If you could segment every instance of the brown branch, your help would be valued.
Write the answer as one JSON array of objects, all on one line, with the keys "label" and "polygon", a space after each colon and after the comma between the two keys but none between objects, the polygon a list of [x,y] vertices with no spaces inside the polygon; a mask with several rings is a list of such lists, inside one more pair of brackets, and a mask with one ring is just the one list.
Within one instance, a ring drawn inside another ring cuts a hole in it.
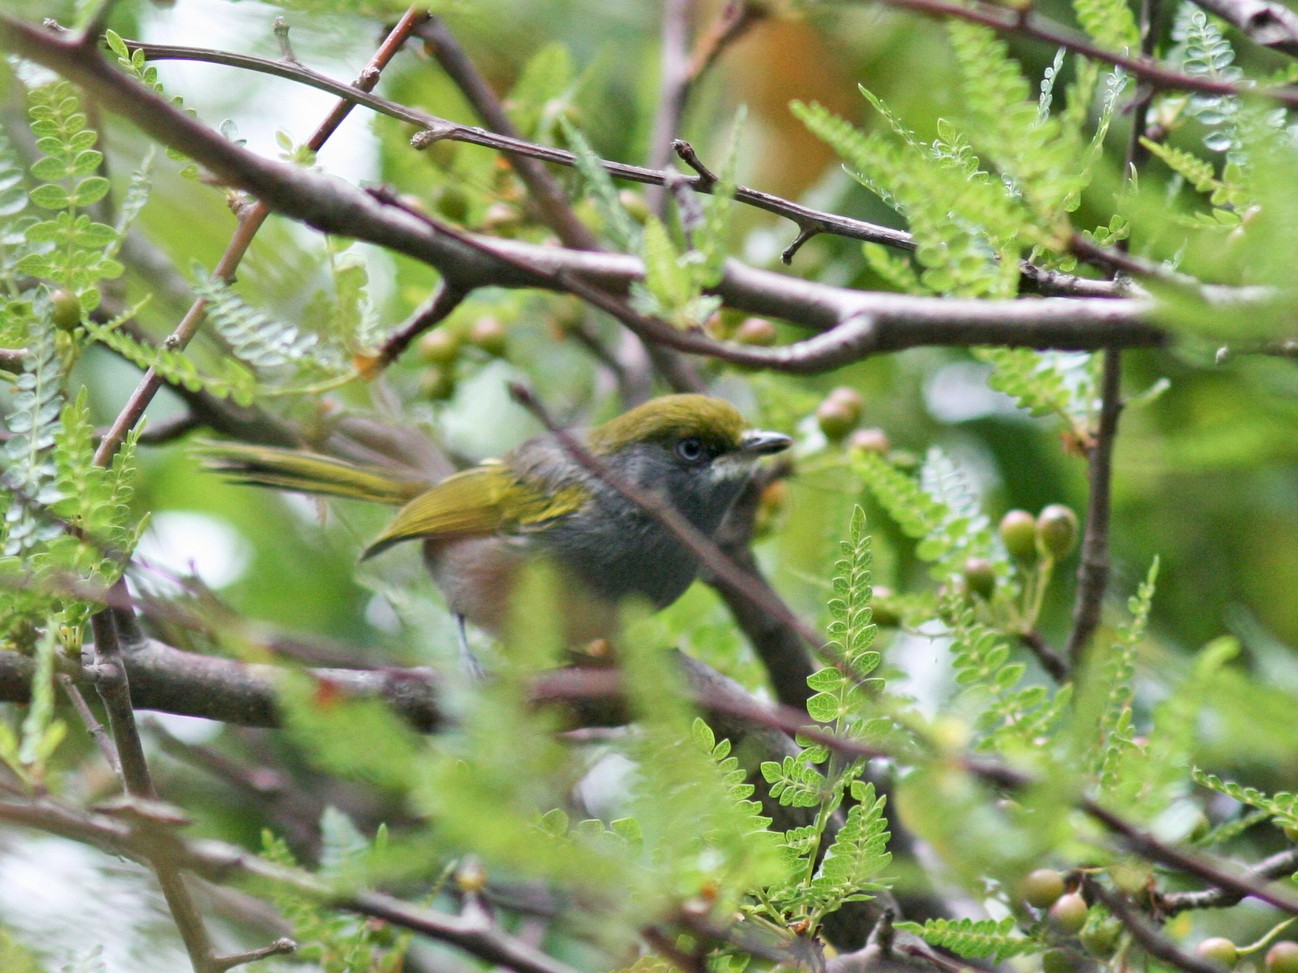
[{"label": "brown branch", "polygon": [[1130,932],[1133,939],[1151,956],[1189,973],[1221,973],[1221,967],[1207,960],[1181,950],[1173,943],[1160,934],[1157,929],[1132,906],[1123,895],[1105,888],[1101,883],[1087,880],[1084,885],[1089,894],[1103,904],[1116,919]]},{"label": "brown branch", "polygon": [[1075,672],[1080,668],[1087,647],[1099,624],[1104,595],[1109,575],[1109,543],[1113,453],[1121,407],[1121,352],[1115,348],[1105,350],[1102,364],[1101,409],[1095,442],[1089,452],[1090,493],[1077,577],[1078,581],[1073,613],[1073,622],[1066,650],[1069,662]]},{"label": "brown branch", "polygon": [[[526,158],[573,167],[576,157],[569,151],[528,142],[502,130],[492,131],[461,124],[361,91],[307,68],[282,61],[212,49],[152,44],[129,40],[130,49],[141,49],[150,60],[189,60],[235,67],[276,76],[335,94],[380,113],[419,126],[431,137],[420,141],[424,145],[440,139],[460,141],[500,151],[514,158]],[[911,235],[903,231],[807,207],[753,188],[738,186],[735,196],[736,201],[791,220],[799,225],[813,225],[822,232],[914,250]],[[696,191],[707,192],[702,183],[674,172],[603,160],[602,165],[612,177],[648,185],[663,185],[671,178],[684,178]],[[1051,275],[1056,286],[1063,286],[1068,275]],[[1073,277],[1085,286],[1099,283]]]},{"label": "brown branch", "polygon": [[[704,580],[716,590],[748,639],[765,669],[776,699],[784,705],[802,710],[811,694],[807,679],[816,668],[799,631],[763,608],[764,602],[749,598],[744,591],[718,576],[705,575]],[[790,472],[792,466],[784,464],[766,470],[751,481],[726,518],[716,536],[718,547],[748,576],[751,585],[769,598],[779,599],[766,580],[750,548],[752,524],[762,488],[771,481]]]},{"label": "brown branch", "polygon": [[1149,860],[1197,877],[1218,889],[1230,894],[1237,894],[1242,898],[1253,897],[1293,916],[1298,916],[1298,900],[1282,893],[1268,888],[1247,871],[1230,872],[1208,859],[1196,856],[1166,844],[1149,834],[1140,830],[1116,814],[1089,798],[1083,798],[1080,805],[1083,811],[1114,833],[1130,851]]},{"label": "brown branch", "polygon": [[[98,446],[94,460],[97,465],[107,466],[129,432],[139,421],[163,383],[156,369],[150,367]],[[212,273],[215,277],[229,282],[256,234],[271,212],[271,207],[261,200],[239,209],[236,230]],[[404,44],[415,24],[428,15],[419,7],[412,7],[401,18],[354,83],[358,90],[370,90],[377,84],[381,71]],[[205,317],[206,300],[196,299],[166,341],[168,348],[182,350],[197,332]],[[306,147],[318,152],[355,107],[352,101],[341,99],[307,140]],[[98,51],[96,37],[87,37],[78,45],[86,56],[106,67]],[[90,91],[99,92],[99,87],[91,87]]]},{"label": "brown branch", "polygon": [[[697,6],[694,0],[663,0],[661,7],[663,16],[659,48],[659,87],[648,150],[648,163],[651,168],[664,170],[671,158],[674,144],[681,134],[681,121],[694,82],[689,55],[691,21]],[[667,194],[662,191],[668,183],[651,186],[646,198],[649,208],[664,218]]]},{"label": "brown branch", "polygon": [[[110,609],[102,609],[91,618],[94,641],[91,650],[93,679],[106,711],[117,755],[117,764],[127,795],[145,801],[157,801],[157,796],[147,764],[130,697],[129,679],[117,628],[116,614]],[[216,951],[202,914],[178,869],[164,858],[150,858],[149,863],[155,872],[163,895],[196,973],[219,973],[224,968],[215,962]]]},{"label": "brown branch", "polygon": [[[296,64],[223,51],[127,41],[154,60],[177,59],[217,63],[270,74],[333,93],[379,112],[420,126],[436,140],[445,138],[500,150],[516,160],[526,158],[574,166],[573,153],[528,142],[513,136],[463,125],[362,92]],[[915,247],[911,233],[809,207],[742,185],[734,192],[736,201],[793,221],[801,231],[782,257],[787,264],[802,243],[820,233],[830,234],[911,250]],[[1120,297],[1132,292],[1129,284],[1089,279],[1044,268],[1022,261],[1020,266],[1025,285],[1040,293],[1086,297]],[[675,173],[609,161],[600,162],[611,176],[650,185],[664,185],[669,179],[682,179],[695,192],[711,192],[716,181],[702,175],[691,178]],[[451,37],[434,31],[430,36],[443,38],[434,50],[443,51]],[[548,199],[551,191],[533,188],[539,200]],[[474,88],[465,88],[466,96],[477,106]],[[467,85],[469,81],[453,74],[458,84]]]},{"label": "brown branch", "polygon": [[1292,56],[1298,56],[1298,14],[1281,4],[1262,0],[1192,0],[1195,5],[1210,13],[1220,17],[1238,29],[1255,44]]},{"label": "brown branch", "polygon": [[980,24],[998,32],[1039,40],[1056,47],[1061,47],[1096,61],[1122,68],[1156,89],[1183,90],[1205,94],[1269,98],[1289,107],[1298,107],[1298,89],[1288,86],[1259,89],[1240,84],[1188,75],[1145,55],[1133,56],[1103,49],[1082,35],[1064,28],[1026,9],[1012,8],[984,2],[976,2],[963,6],[950,0],[881,0],[886,4],[938,17],[950,17]]},{"label": "brown branch", "polygon": [[[252,726],[278,726],[279,668],[190,654],[151,640],[134,646],[124,656],[134,706]],[[787,735],[799,734],[846,757],[908,759],[904,755],[837,736],[809,722],[805,711],[759,702],[696,660],[677,656],[691,688],[691,697],[724,736],[742,727],[763,727]],[[1128,852],[1200,879],[1225,894],[1256,898],[1298,916],[1298,901],[1261,883],[1270,873],[1251,870],[1233,873],[1208,860],[1166,845],[1087,797],[1077,802],[1082,811],[1109,829]],[[348,698],[382,698],[421,731],[431,732],[442,724],[438,675],[427,669],[365,671],[314,669],[307,672]],[[574,719],[589,725],[623,721],[621,674],[615,669],[577,669],[540,673],[531,684],[528,697],[536,705],[563,703],[574,710]],[[33,660],[16,652],[0,651],[0,701],[23,702],[29,700]],[[1037,784],[1033,775],[981,758],[965,758],[958,766],[994,786],[1019,791]],[[72,672],[79,685],[88,685],[86,672]]]},{"label": "brown branch", "polygon": [[[1160,913],[1169,917],[1190,909],[1225,908],[1236,905],[1247,896],[1239,889],[1225,889],[1218,887],[1204,890],[1164,894],[1159,896],[1157,904]],[[1251,882],[1264,883],[1292,875],[1298,868],[1298,848],[1290,848],[1268,857],[1245,870],[1241,875]]]},{"label": "brown branch", "polygon": [[416,337],[445,320],[463,301],[465,294],[444,281],[434,293],[403,322],[391,330],[374,358],[369,370],[376,371],[385,367],[397,359]]},{"label": "brown branch", "polygon": [[[494,91],[442,20],[432,16],[415,29],[415,35],[424,40],[434,58],[465,96],[474,111],[491,130],[514,141],[522,141],[521,136]],[[596,237],[576,216],[561,184],[535,157],[516,153],[510,157],[514,169],[536,202],[543,218],[564,245],[576,249],[601,250]]]},{"label": "brown branch", "polygon": [[[523,973],[577,973],[574,969],[493,926],[469,918],[454,916],[411,904],[380,892],[339,890],[309,873],[268,862],[235,846],[212,840],[186,842],[168,830],[128,813],[116,815],[86,813],[49,800],[0,800],[0,822],[41,830],[150,864],[164,857],[210,881],[224,882],[235,876],[269,882],[331,906],[377,918],[455,946],[480,959]],[[229,958],[224,958],[211,968],[216,973],[228,968]],[[274,951],[287,947],[281,943]]]}]

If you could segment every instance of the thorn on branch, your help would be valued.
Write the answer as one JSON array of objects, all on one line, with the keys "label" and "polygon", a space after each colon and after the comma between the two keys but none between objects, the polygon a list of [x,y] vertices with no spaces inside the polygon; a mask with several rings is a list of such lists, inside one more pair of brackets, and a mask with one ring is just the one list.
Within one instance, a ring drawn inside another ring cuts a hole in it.
[{"label": "thorn on branch", "polygon": [[284,955],[294,953],[298,947],[297,942],[287,937],[281,937],[264,947],[246,952],[213,957],[211,966],[219,973],[247,963],[255,962],[276,955]]},{"label": "thorn on branch", "polygon": [[790,265],[793,258],[805,243],[821,232],[818,227],[805,225],[800,227],[799,232],[792,243],[781,253],[781,260],[783,264]]},{"label": "thorn on branch", "polygon": [[410,138],[410,146],[418,151],[425,150],[436,142],[452,136],[458,131],[458,127],[450,123],[427,127],[416,133]]},{"label": "thorn on branch", "polygon": [[290,26],[287,20],[281,16],[276,16],[273,25],[273,31],[280,49],[281,59],[295,66],[301,66],[301,62],[297,58],[293,50],[289,37]]},{"label": "thorn on branch", "polygon": [[719,177],[708,167],[703,163],[690,143],[685,140],[677,139],[672,141],[672,148],[680,159],[696,171],[699,177],[697,187],[702,191],[711,191],[720,181]]}]

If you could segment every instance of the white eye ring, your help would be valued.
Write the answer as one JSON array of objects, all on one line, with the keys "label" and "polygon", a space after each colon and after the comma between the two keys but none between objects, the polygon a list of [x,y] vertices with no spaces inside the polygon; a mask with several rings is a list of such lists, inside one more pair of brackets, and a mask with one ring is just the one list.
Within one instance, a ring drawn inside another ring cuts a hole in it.
[{"label": "white eye ring", "polygon": [[688,437],[679,441],[676,446],[676,454],[687,463],[695,464],[701,462],[706,456],[706,451],[701,440],[695,437]]}]

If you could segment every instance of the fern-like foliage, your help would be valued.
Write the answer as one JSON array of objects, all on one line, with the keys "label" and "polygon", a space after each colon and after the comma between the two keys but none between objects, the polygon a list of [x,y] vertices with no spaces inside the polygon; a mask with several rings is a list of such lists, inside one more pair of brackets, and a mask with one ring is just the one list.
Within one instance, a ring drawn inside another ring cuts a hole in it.
[{"label": "fern-like foliage", "polygon": [[1079,24],[1088,35],[1099,44],[1111,50],[1136,50],[1139,44],[1140,34],[1132,9],[1124,0],[1073,0],[1073,8]]},{"label": "fern-like foliage", "polygon": [[1281,827],[1298,828],[1298,794],[1286,791],[1269,794],[1254,787],[1241,785],[1195,767],[1191,769],[1193,781],[1201,786],[1265,813]]},{"label": "fern-like foliage", "polygon": [[818,104],[793,103],[790,108],[812,132],[835,149],[854,178],[907,219],[916,242],[915,258],[924,290],[933,293],[957,293],[972,296],[1010,296],[1017,290],[1017,262],[1026,212],[996,177],[982,169],[963,135],[947,122],[939,122],[939,138],[930,144],[921,141],[875,96],[862,88],[862,92],[893,128],[893,139],[877,133],[867,135]]},{"label": "fern-like foliage", "polygon": [[645,266],[644,280],[632,284],[632,306],[642,313],[663,318],[681,328],[698,327],[721,307],[721,299],[705,292],[720,281],[728,249],[729,227],[735,189],[734,170],[738,152],[738,138],[743,113],[732,128],[732,137],[718,183],[704,200],[683,193],[678,201],[682,240],[678,241],[664,223],[651,215],[646,221],[641,240],[641,253]]},{"label": "fern-like foliage", "polygon": [[979,621],[973,606],[956,597],[944,602],[943,613],[948,623],[955,682],[976,714],[974,725],[980,736],[974,745],[979,751],[1007,753],[1029,751],[1042,738],[1057,729],[1071,696],[1071,687],[1065,686],[1054,692],[1041,685],[1021,685],[1027,666],[1011,659],[1012,647],[1004,635]]},{"label": "fern-like foliage", "polygon": [[277,319],[249,304],[231,290],[223,281],[196,270],[193,292],[206,302],[205,313],[217,332],[229,344],[233,354],[253,369],[260,372],[282,371],[288,368],[305,368],[311,371],[333,373],[341,371],[345,364],[338,350],[322,343],[318,335],[304,332],[292,323]]},{"label": "fern-like foliage", "polygon": [[594,203],[602,219],[604,231],[615,245],[622,249],[634,249],[638,247],[642,238],[641,229],[626,211],[619,199],[616,187],[597,154],[581,132],[565,118],[559,117],[560,130],[574,153],[576,169],[583,179],[585,189]]},{"label": "fern-like foliage", "polygon": [[[363,970],[379,973],[397,973],[401,968],[412,937],[405,932],[392,939],[371,923],[323,905],[313,899],[276,886],[270,898],[291,925],[298,944],[295,957],[327,973],[352,973]],[[382,856],[387,843],[387,828],[380,828],[371,846],[341,811],[329,806],[321,815],[321,877],[333,881],[353,883],[369,859]],[[262,857],[276,866],[296,867],[298,863],[287,842],[267,830],[262,833]]]},{"label": "fern-like foliage", "polygon": [[[1235,64],[1236,52],[1214,21],[1201,9],[1186,3],[1178,6],[1172,27],[1172,37],[1176,44],[1169,53],[1169,58],[1191,76],[1210,80],[1237,83],[1243,76],[1243,71]],[[1211,129],[1204,137],[1204,145],[1212,151],[1237,152],[1242,148],[1234,123],[1242,105],[1236,96],[1195,93],[1188,99],[1186,111]]]},{"label": "fern-like foliage", "polygon": [[876,881],[889,865],[892,857],[886,846],[890,837],[884,812],[886,797],[876,795],[873,785],[855,779],[849,788],[855,804],[849,810],[846,820],[836,835],[807,890],[808,914],[814,922],[835,911],[844,903],[872,898],[871,892],[887,887]]},{"label": "fern-like foliage", "polygon": [[44,509],[60,499],[57,466],[54,459],[54,447],[60,428],[62,370],[55,344],[53,326],[47,323],[44,327],[32,329],[22,371],[16,380],[12,411],[4,419],[11,437],[3,448],[5,462],[0,481],[9,495],[4,524],[3,551],[5,555],[20,555],[60,533],[60,526],[49,518]]},{"label": "fern-like foliage", "polygon": [[1085,155],[1080,130],[1064,127],[1056,116],[1040,114],[1022,70],[1010,54],[1007,43],[986,27],[955,20],[946,25],[961,73],[962,87],[971,117],[970,136],[988,161],[995,165],[1032,212],[1037,223],[1046,234],[1065,232],[1068,212],[1075,208],[1090,174],[1076,165]]},{"label": "fern-like foliage", "polygon": [[[105,468],[93,463],[95,444],[87,391],[84,387],[75,399],[64,405],[53,448],[60,499],[50,506],[53,513],[73,531],[60,539],[60,548],[47,551],[36,563],[75,573],[93,590],[105,590],[122,576],[145,523],[133,516],[130,504],[134,492],[135,456],[139,430],[132,432],[118,450],[110,467]],[[90,601],[73,600],[63,602],[64,627],[72,633],[67,640],[75,645],[92,612],[100,607]]]},{"label": "fern-like foliage", "polygon": [[32,247],[25,234],[36,218],[29,213],[26,174],[20,158],[7,134],[0,127],[0,279],[7,285],[0,289],[0,347],[20,347],[27,341],[28,313],[26,297],[21,292],[17,264]]},{"label": "fern-like foliage", "polygon": [[1076,438],[1083,442],[1089,439],[1097,401],[1096,357],[1088,354],[1050,352],[1040,353],[1029,349],[997,348],[974,348],[974,356],[992,365],[994,370],[988,380],[991,387],[1014,398],[1017,404],[1034,417],[1057,416],[1067,424]]},{"label": "fern-like foliage", "polygon": [[34,247],[17,262],[17,271],[52,282],[75,293],[86,311],[98,305],[98,282],[120,276],[125,268],[110,255],[119,245],[120,235],[113,227],[94,221],[84,210],[103,199],[111,185],[99,172],[104,156],[94,148],[98,136],[89,126],[74,87],[61,80],[31,91],[29,111],[31,128],[42,157],[31,166],[31,175],[39,182],[30,191],[30,200],[36,207],[54,212],[52,216],[26,226],[26,239]]},{"label": "fern-like foliage", "polygon": [[203,375],[191,359],[182,352],[164,346],[153,348],[120,331],[120,325],[139,311],[136,306],[104,325],[89,321],[84,322],[84,326],[92,337],[142,369],[153,369],[169,384],[195,391],[203,390],[222,398],[228,398],[243,406],[251,405],[254,399],[256,384],[254,375],[240,362],[232,358],[222,359],[216,375]]},{"label": "fern-like foliage", "polygon": [[834,595],[828,603],[831,620],[828,630],[832,647],[858,678],[864,679],[879,666],[880,654],[872,649],[878,629],[872,622],[872,611],[868,603],[872,595],[871,578],[871,536],[866,532],[865,513],[858,505],[853,512],[849,528],[849,539],[840,544],[841,557],[836,563],[833,583]]},{"label": "fern-like foliage", "polygon": [[57,633],[53,626],[48,626],[37,641],[34,652],[36,664],[31,683],[31,702],[21,727],[21,740],[16,740],[7,728],[0,736],[0,758],[25,781],[36,784],[42,781],[47,763],[67,734],[67,725],[56,716],[55,703],[56,690],[55,683],[56,672],[55,663],[59,648]]},{"label": "fern-like foliage", "polygon": [[756,789],[754,785],[747,782],[747,773],[732,752],[732,744],[727,738],[717,741],[711,728],[701,719],[696,718],[692,723],[691,734],[695,746],[713,762],[731,804],[738,810],[743,822],[739,833],[744,837],[771,845],[772,838],[770,832],[771,818],[764,815],[761,804],[751,798]]},{"label": "fern-like foliage", "polygon": [[1138,757],[1134,743],[1133,709],[1134,693],[1133,685],[1135,656],[1147,626],[1157,579],[1158,563],[1156,558],[1146,578],[1127,605],[1131,615],[1130,621],[1119,629],[1118,638],[1109,648],[1107,653],[1092,664],[1098,671],[1097,684],[1093,690],[1101,700],[1098,716],[1099,740],[1088,741],[1085,752],[1091,754],[1091,771],[1097,774],[1102,793],[1116,794],[1121,788],[1124,780],[1130,782],[1132,775],[1124,773],[1124,761]]},{"label": "fern-like foliage", "polygon": [[1040,952],[1048,944],[1041,939],[1019,935],[1012,916],[1001,920],[963,920],[931,919],[921,925],[913,922],[902,922],[895,924],[898,929],[914,933],[933,945],[949,949],[959,955],[971,959],[986,959],[998,964],[1014,956]]}]

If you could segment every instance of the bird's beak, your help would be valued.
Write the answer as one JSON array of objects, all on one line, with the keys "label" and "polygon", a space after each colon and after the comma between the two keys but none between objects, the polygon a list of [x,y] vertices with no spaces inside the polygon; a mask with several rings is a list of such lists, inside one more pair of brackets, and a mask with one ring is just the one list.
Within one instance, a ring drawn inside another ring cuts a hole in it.
[{"label": "bird's beak", "polygon": [[739,452],[751,456],[758,456],[781,452],[792,444],[792,440],[789,436],[777,432],[758,430],[749,430],[743,434],[739,446]]}]

